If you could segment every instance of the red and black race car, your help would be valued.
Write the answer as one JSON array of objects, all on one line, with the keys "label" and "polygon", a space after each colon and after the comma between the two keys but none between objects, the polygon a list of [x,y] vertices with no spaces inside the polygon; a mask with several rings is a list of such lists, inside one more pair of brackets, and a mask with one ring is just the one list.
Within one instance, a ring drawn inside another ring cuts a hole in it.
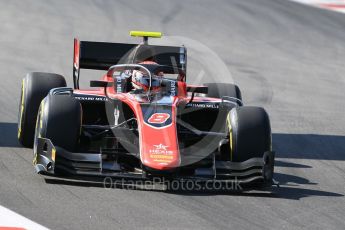
[{"label": "red and black race car", "polygon": [[[269,118],[265,110],[259,107],[243,106],[240,89],[236,85],[223,83],[206,83],[200,86],[188,85],[186,81],[186,71],[187,53],[185,47],[148,45],[148,37],[160,37],[161,33],[133,31],[131,35],[144,37],[144,41],[139,44],[107,43],[74,40],[74,55],[73,72],[74,88],[67,88],[65,78],[58,74],[35,72],[27,74],[23,80],[19,112],[18,137],[21,144],[27,147],[33,147],[34,153],[33,165],[38,173],[131,178],[150,180],[155,177],[163,177],[168,179],[233,182],[235,180],[243,184],[271,185],[273,180],[274,162],[274,153],[271,148],[271,132]],[[100,80],[90,82],[91,89],[79,89],[80,69],[94,69],[106,71]]]}]

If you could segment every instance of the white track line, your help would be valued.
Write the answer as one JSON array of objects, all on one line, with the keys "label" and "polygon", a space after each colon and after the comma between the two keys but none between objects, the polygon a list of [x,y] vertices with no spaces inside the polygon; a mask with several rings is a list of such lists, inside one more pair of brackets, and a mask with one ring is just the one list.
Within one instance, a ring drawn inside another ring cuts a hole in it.
[{"label": "white track line", "polygon": [[335,11],[343,13],[345,13],[345,0],[291,0],[293,1],[305,4],[311,5],[317,7]]},{"label": "white track line", "polygon": [[0,230],[5,229],[12,229],[39,230],[48,230],[48,229],[14,212],[2,206],[0,206]]}]

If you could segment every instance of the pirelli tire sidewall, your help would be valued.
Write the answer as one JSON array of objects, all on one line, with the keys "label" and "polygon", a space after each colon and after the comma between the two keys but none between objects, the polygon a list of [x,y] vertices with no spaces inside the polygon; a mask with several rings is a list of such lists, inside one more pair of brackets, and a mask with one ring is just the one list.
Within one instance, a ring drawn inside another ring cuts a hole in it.
[{"label": "pirelli tire sidewall", "polygon": [[37,119],[37,128],[36,132],[39,132],[34,136],[50,139],[54,146],[58,146],[65,149],[65,150],[73,152],[78,150],[78,147],[81,133],[82,117],[82,108],[81,104],[78,100],[73,97],[69,95],[48,95],[42,102],[40,110],[41,111],[39,119]]},{"label": "pirelli tire sidewall", "polygon": [[35,126],[39,107],[42,100],[48,94],[51,89],[61,87],[66,87],[66,82],[64,77],[58,74],[37,72],[31,72],[33,73],[28,73],[22,81],[20,101],[19,105],[18,122],[18,139],[21,144],[26,147],[32,147],[34,140]]},{"label": "pirelli tire sidewall", "polygon": [[255,157],[263,157],[266,151],[271,151],[271,129],[270,124],[269,117],[267,113],[264,109],[260,107],[248,106],[243,106],[241,107],[235,107],[229,112],[230,124],[227,121],[228,128],[231,133],[230,137],[231,157],[232,161],[237,162],[242,162]]}]

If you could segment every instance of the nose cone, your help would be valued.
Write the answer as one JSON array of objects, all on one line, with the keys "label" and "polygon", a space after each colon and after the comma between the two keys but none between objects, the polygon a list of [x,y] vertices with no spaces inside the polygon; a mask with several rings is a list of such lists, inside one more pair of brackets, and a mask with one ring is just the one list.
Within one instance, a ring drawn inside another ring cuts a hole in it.
[{"label": "nose cone", "polygon": [[169,150],[168,145],[160,144],[156,145],[153,145],[153,148],[144,150],[145,152],[143,155],[143,164],[148,167],[159,170],[166,170],[178,167],[180,164],[180,159],[178,150]]},{"label": "nose cone", "polygon": [[142,163],[146,166],[158,170],[166,170],[174,168],[180,166],[180,155],[178,145],[176,127],[175,125],[170,125],[166,127],[160,128],[144,124],[140,134],[141,146],[140,151]]}]

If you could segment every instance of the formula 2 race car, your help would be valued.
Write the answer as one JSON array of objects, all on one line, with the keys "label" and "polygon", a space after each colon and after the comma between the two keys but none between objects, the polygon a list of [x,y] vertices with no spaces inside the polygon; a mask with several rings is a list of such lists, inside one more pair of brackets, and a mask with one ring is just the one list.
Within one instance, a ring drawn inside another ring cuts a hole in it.
[{"label": "formula 2 race car", "polygon": [[[154,32],[131,31],[131,35],[144,37],[143,42],[139,44],[107,43],[74,40],[73,80],[74,88],[67,87],[64,77],[58,74],[35,72],[27,74],[22,83],[21,97],[19,109],[18,136],[19,142],[25,147],[33,147],[34,155],[33,163],[36,171],[43,174],[114,177],[147,180],[157,177],[170,179],[231,182],[235,180],[242,184],[272,185],[274,166],[274,153],[271,148],[271,129],[268,115],[262,107],[243,106],[240,89],[235,84],[217,83],[206,83],[200,86],[188,85],[186,81],[186,71],[187,51],[185,47],[148,45],[148,37],[160,37],[162,33]],[[80,69],[94,69],[106,71],[101,79],[89,82],[92,89],[80,89],[79,84]]]}]

